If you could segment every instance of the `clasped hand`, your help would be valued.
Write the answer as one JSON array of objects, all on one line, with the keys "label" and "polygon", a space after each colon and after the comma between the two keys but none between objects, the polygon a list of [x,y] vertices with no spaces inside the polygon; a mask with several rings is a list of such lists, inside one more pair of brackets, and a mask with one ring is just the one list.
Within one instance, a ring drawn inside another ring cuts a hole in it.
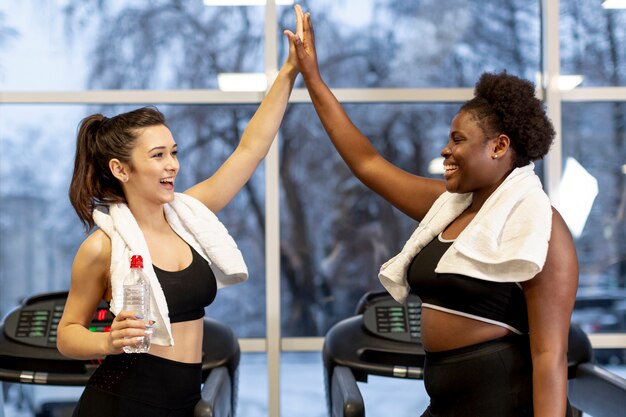
[{"label": "clasped hand", "polygon": [[115,318],[112,323],[110,332],[108,334],[108,349],[111,354],[122,353],[124,346],[133,346],[142,341],[142,337],[148,336],[152,333],[155,322],[151,319],[147,324],[142,316],[137,315],[131,311],[121,311]]}]

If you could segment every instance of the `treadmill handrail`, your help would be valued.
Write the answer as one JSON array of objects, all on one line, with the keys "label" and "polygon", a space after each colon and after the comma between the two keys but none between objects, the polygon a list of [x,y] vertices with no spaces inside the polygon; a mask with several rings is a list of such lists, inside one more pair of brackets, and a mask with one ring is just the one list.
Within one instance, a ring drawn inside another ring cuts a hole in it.
[{"label": "treadmill handrail", "polygon": [[574,378],[569,380],[568,385],[568,397],[573,406],[580,410],[593,416],[612,417],[623,417],[626,410],[626,379],[623,378],[603,368],[591,363],[585,363],[578,365],[575,371]]},{"label": "treadmill handrail", "polygon": [[331,417],[365,417],[364,401],[353,374],[349,368],[344,366],[336,366],[333,371],[331,389],[332,404],[331,413]]},{"label": "treadmill handrail", "polygon": [[93,371],[82,375],[80,374],[69,374],[40,371],[33,371],[17,370],[0,368],[0,381],[15,383],[28,384],[56,385],[61,386],[82,386],[86,384]]},{"label": "treadmill handrail", "polygon": [[194,417],[232,417],[234,414],[232,408],[233,404],[232,400],[232,384],[228,369],[223,365],[212,370],[205,382],[201,394],[201,398],[196,405],[194,409]]}]

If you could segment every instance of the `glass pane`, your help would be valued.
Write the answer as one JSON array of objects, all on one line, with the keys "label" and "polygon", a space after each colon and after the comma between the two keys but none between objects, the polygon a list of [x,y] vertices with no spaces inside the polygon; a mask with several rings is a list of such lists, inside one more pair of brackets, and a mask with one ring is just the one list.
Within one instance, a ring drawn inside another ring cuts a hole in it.
[{"label": "glass pane", "polygon": [[[84,387],[57,386],[34,384],[20,384],[3,382],[3,386],[5,394],[4,404],[0,403],[0,416],[7,417],[32,417],[42,415],[70,415],[84,388]],[[4,416],[2,413],[2,405],[4,405]],[[0,392],[0,399],[3,397]]]},{"label": "glass pane", "polygon": [[[321,353],[282,353],[281,358],[281,415],[286,416],[311,417],[325,417],[329,415],[327,410],[324,380],[324,370]],[[420,415],[426,408],[429,402],[424,386],[423,381],[406,379],[375,376],[368,376],[368,383],[356,382],[363,397],[366,416],[378,416],[411,417]]]},{"label": "glass pane", "polygon": [[[584,196],[590,187],[581,190],[569,204],[571,210],[570,217],[579,220],[570,224],[574,234],[580,268],[580,280],[577,300],[573,320],[589,333],[626,332],[626,223],[625,219],[626,193],[626,103],[563,103],[563,158],[569,168],[579,167],[570,171],[580,185],[589,176],[597,181],[597,195]],[[610,362],[614,353],[609,350],[598,350],[596,358],[602,362]],[[622,354],[622,361],[626,362]]]},{"label": "glass pane", "polygon": [[268,380],[267,357],[265,353],[245,353],[241,355],[239,367],[238,384],[236,396],[237,409],[234,416],[257,417],[268,417]]},{"label": "glass pane", "polygon": [[561,0],[560,7],[561,72],[565,75],[582,77],[580,86],[626,86],[626,50],[623,43],[626,38],[626,14],[624,10],[614,9],[603,9],[601,1],[573,0]]},{"label": "glass pane", "polygon": [[[490,0],[469,2],[461,0],[426,0],[422,1],[388,0],[347,0],[338,2],[334,0],[301,1],[305,11],[310,11],[315,29],[317,49],[322,74],[330,87],[471,87],[481,72],[506,70],[510,73],[534,80],[540,69],[540,18],[539,1],[515,0]],[[292,8],[284,7],[279,10],[279,28],[294,28]],[[279,45],[286,54],[281,38]]]},{"label": "glass pane", "polygon": [[155,1],[142,0],[129,3],[124,1],[88,2],[81,0],[57,0],[44,2],[27,0],[16,2],[1,2],[0,10],[0,90],[25,91],[104,89],[171,89],[218,88],[217,76],[221,73],[263,72],[263,39],[264,13],[259,13],[260,7],[225,7],[205,6],[202,1]]},{"label": "glass pane", "polygon": [[324,378],[324,370],[322,362],[322,356],[320,352],[309,352],[303,353],[290,352],[281,354],[281,390],[280,394],[281,400],[281,415],[286,417],[290,416],[307,417],[324,417],[329,416],[326,405]]},{"label": "glass pane", "polygon": [[[292,105],[289,109],[282,127],[281,158],[281,255],[283,330],[285,336],[321,336],[334,323],[353,314],[358,300],[368,290],[383,290],[376,276],[381,265],[400,250],[416,226],[414,222],[364,186],[351,174],[330,143],[311,105]],[[447,140],[450,121],[458,109],[458,104],[359,104],[345,107],[356,124],[386,158],[409,172],[424,176],[441,175],[429,173],[429,166],[433,159],[435,168],[442,169],[442,162],[436,159]]]},{"label": "glass pane", "polygon": [[[80,120],[88,114],[99,112],[110,116],[132,108],[127,106],[105,106],[95,107],[52,105],[1,105],[0,110],[0,148],[0,173],[4,179],[0,185],[0,317],[15,306],[25,297],[44,292],[69,289],[71,267],[74,255],[85,235],[80,223],[69,202],[67,192],[72,173],[76,130]],[[238,337],[265,337],[265,306],[264,181],[264,169],[261,165],[249,183],[219,215],[242,251],[249,269],[250,279],[244,283],[221,290],[214,304],[207,308],[207,314],[234,327]],[[179,191],[211,175],[234,149],[244,128],[257,106],[160,106],[179,145],[181,170],[176,186]]]}]

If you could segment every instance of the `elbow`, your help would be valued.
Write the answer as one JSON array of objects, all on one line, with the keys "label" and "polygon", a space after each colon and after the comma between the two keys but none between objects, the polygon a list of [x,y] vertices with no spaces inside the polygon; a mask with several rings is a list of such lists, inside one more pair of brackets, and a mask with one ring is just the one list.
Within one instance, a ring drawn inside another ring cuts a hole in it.
[{"label": "elbow", "polygon": [[379,153],[375,152],[363,152],[356,157],[348,158],[351,155],[347,155],[346,162],[353,174],[363,176],[367,176],[379,169],[382,158]]},{"label": "elbow", "polygon": [[75,348],[73,348],[74,344],[72,338],[72,333],[71,329],[68,329],[68,325],[63,326],[59,325],[57,333],[57,340],[56,345],[57,349],[62,355],[72,359],[84,359],[78,355]]},{"label": "elbow", "polygon": [[70,353],[68,349],[65,334],[65,333],[60,326],[57,332],[57,338],[56,345],[57,349],[62,355],[67,357],[71,357]]}]

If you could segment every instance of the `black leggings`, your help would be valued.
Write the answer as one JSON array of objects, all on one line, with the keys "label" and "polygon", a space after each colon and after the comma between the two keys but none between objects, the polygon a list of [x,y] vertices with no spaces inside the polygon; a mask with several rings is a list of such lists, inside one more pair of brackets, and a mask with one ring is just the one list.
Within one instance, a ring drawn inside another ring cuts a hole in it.
[{"label": "black leggings", "polygon": [[[462,348],[439,352],[426,352],[424,367],[424,381],[426,390],[430,397],[430,405],[421,417],[533,417],[532,382],[532,364],[528,337],[514,335]],[[566,417],[572,417],[569,403]]]},{"label": "black leggings", "polygon": [[193,417],[194,408],[200,397],[202,378],[202,364],[189,364],[169,360],[148,354],[121,354],[107,357],[90,378],[72,417]]}]

